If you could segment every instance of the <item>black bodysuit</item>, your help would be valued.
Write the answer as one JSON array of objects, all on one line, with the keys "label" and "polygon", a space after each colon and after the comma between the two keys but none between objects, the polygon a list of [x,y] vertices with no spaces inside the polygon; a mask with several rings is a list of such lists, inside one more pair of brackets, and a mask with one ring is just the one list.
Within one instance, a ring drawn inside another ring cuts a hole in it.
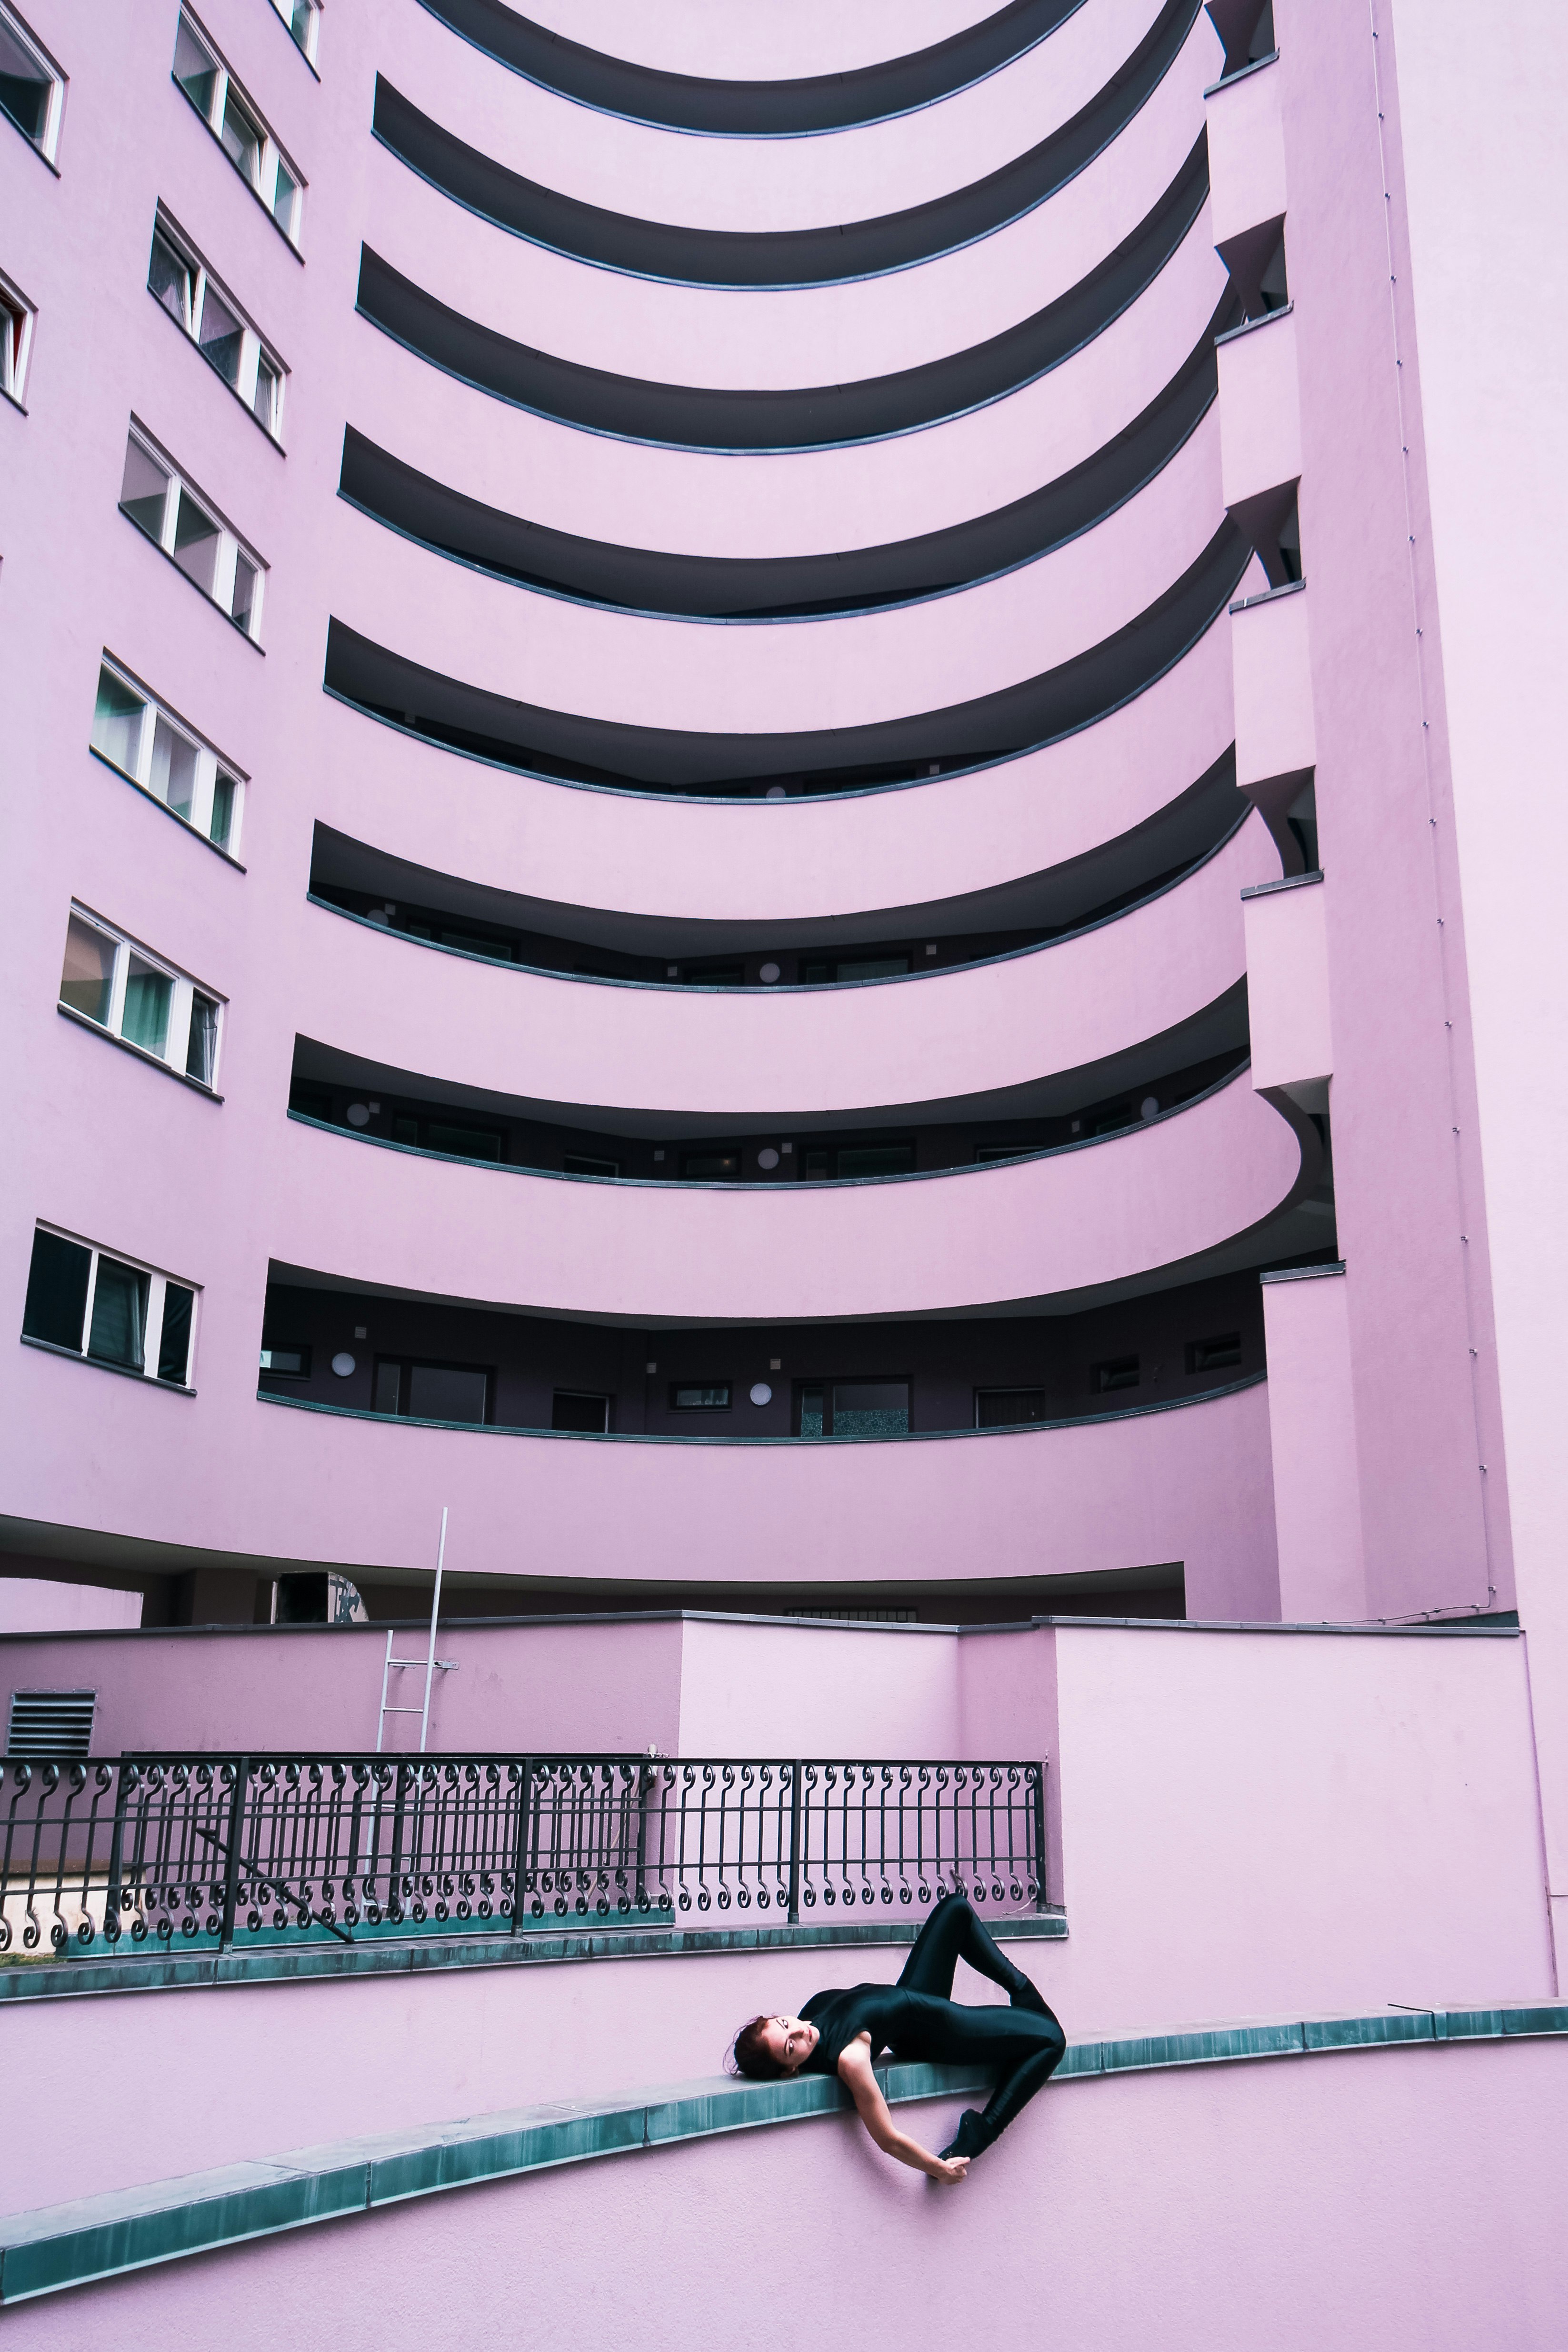
[{"label": "black bodysuit", "polygon": [[[988,2147],[1048,2079],[1066,2051],[1062,2028],[1028,1979],[1009,1962],[964,1896],[949,1893],[925,1925],[896,1985],[865,1984],[817,1993],[800,2013],[819,2029],[819,2042],[800,2071],[835,2074],[841,2052],[862,2032],[870,2032],[873,2061],[887,2049],[899,2059],[983,2066],[997,2073],[997,2089],[967,2136],[968,2147]],[[1030,2006],[970,2008],[950,1998],[956,1965],[960,1956],[982,1975]]]}]

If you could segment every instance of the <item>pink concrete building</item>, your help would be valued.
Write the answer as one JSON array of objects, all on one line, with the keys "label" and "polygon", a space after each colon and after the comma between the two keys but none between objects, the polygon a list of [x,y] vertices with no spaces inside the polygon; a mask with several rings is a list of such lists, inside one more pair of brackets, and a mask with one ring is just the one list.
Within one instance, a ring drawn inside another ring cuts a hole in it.
[{"label": "pink concrete building", "polygon": [[[11,1097],[0,1220],[0,1701],[8,1708],[0,2003],[38,2135],[0,2191],[0,2302],[82,2289],[131,2345],[332,2305],[351,2343],[423,2342],[515,2221],[534,2248],[621,2247],[593,2312],[613,2325],[689,2185],[732,2246],[800,2179],[803,2215],[854,2208],[901,2281],[855,2290],[920,2343],[961,2312],[966,2216],[886,2191],[834,2121],[534,2180],[87,2289],[123,2269],[347,2211],[319,2184],[362,2172],[368,2205],[559,2162],[561,2102],[597,2102],[567,2155],[692,2137],[645,2085],[711,2074],[728,2021],[812,1961],[852,1847],[796,1763],[729,1895],[785,1906],[774,1949],[653,1912],[677,1759],[837,1759],[1023,1774],[988,1817],[932,1814],[1062,2008],[1073,2066],[995,2161],[1010,2243],[1062,2225],[1058,2312],[1104,2346],[1386,2342],[1375,2305],[1405,2296],[1409,2346],[1560,2343],[1568,2298],[1539,2185],[1568,2096],[1557,2002],[1568,1886],[1568,1614],[1552,1348],[1567,1316],[1556,738],[1564,354],[1553,217],[1568,36],[1542,0],[1485,23],[1452,0],[154,0],[89,18],[63,0],[0,0],[0,648],[5,674]],[[298,1896],[301,1978],[252,1951],[235,1822],[278,1759],[413,1749],[412,1696],[431,1752],[485,1756],[513,1810],[439,1970],[325,1967],[323,1938],[407,1930],[401,1876]],[[570,1903],[523,1849],[540,1757],[595,1754],[644,1843]],[[221,1758],[230,1808],[180,1881],[122,1878],[128,1753]],[[74,1755],[99,1762],[113,1851],[60,1829],[52,1895],[16,1842]],[[72,2120],[115,2063],[179,2089],[139,2146],[80,2149]],[[354,2336],[342,2299],[371,2244],[421,2282],[393,2330]],[[534,2155],[445,2170],[454,2117],[507,2110]],[[287,2218],[197,2229],[234,2168],[266,2168]],[[741,2261],[710,2278],[714,2344],[768,2343]],[[1170,2057],[1261,2059],[1281,2016],[1315,2068],[1178,2078]],[[1303,2193],[1343,2271],[1305,2281],[1271,2199]],[[860,1966],[895,1973],[902,1880],[884,1854]],[[1035,2341],[1040,2273],[1023,2255],[997,2280],[1006,2344]],[[427,1614],[444,1510],[440,1675],[389,1628]],[[19,2345],[76,2340],[76,2293],[12,2315]],[[546,2288],[516,2342],[546,2344],[589,2307]],[[1358,2185],[1333,2149],[1375,2139],[1404,2155]],[[830,2264],[799,2341],[840,2343]],[[1433,2137],[1504,2150],[1480,2187]],[[619,2047],[652,2002],[668,2029],[655,2059]],[[1432,2046],[1386,2049],[1367,2021],[1405,2016]],[[376,2190],[391,2135],[418,2181]]]}]

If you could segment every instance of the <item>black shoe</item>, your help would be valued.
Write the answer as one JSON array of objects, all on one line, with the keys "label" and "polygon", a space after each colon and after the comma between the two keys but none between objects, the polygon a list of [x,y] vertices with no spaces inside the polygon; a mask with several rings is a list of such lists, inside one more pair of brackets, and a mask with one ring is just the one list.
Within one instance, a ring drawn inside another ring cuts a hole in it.
[{"label": "black shoe", "polygon": [[970,2109],[963,2111],[957,2128],[951,2142],[939,2153],[943,2161],[959,2158],[973,2160],[990,2145],[990,2137],[979,2112]]}]

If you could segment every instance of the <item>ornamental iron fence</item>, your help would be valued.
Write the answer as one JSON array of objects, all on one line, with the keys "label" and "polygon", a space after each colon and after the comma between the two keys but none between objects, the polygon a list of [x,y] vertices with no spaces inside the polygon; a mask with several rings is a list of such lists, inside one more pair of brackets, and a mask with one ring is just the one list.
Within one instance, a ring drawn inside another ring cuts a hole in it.
[{"label": "ornamental iron fence", "polygon": [[952,1888],[996,1912],[1046,1908],[1043,1764],[1033,1762],[693,1759],[621,1755],[241,1756],[188,1753],[0,1760],[0,1964],[20,1960],[440,1935],[506,1937],[563,1927],[693,1927],[706,1915],[754,1915],[788,1924],[872,1906],[927,1907]]}]

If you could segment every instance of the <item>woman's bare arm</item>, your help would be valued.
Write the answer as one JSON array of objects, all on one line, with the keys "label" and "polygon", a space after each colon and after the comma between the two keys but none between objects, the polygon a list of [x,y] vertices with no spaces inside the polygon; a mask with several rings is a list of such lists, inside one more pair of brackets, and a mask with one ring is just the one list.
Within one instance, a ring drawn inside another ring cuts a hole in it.
[{"label": "woman's bare arm", "polygon": [[931,2153],[896,2127],[873,2068],[868,2037],[862,2034],[846,2047],[838,2061],[838,2073],[851,2093],[862,2123],[876,2146],[885,2153],[937,2181],[953,2184],[965,2179],[968,2167],[968,2158],[945,2159]]}]

